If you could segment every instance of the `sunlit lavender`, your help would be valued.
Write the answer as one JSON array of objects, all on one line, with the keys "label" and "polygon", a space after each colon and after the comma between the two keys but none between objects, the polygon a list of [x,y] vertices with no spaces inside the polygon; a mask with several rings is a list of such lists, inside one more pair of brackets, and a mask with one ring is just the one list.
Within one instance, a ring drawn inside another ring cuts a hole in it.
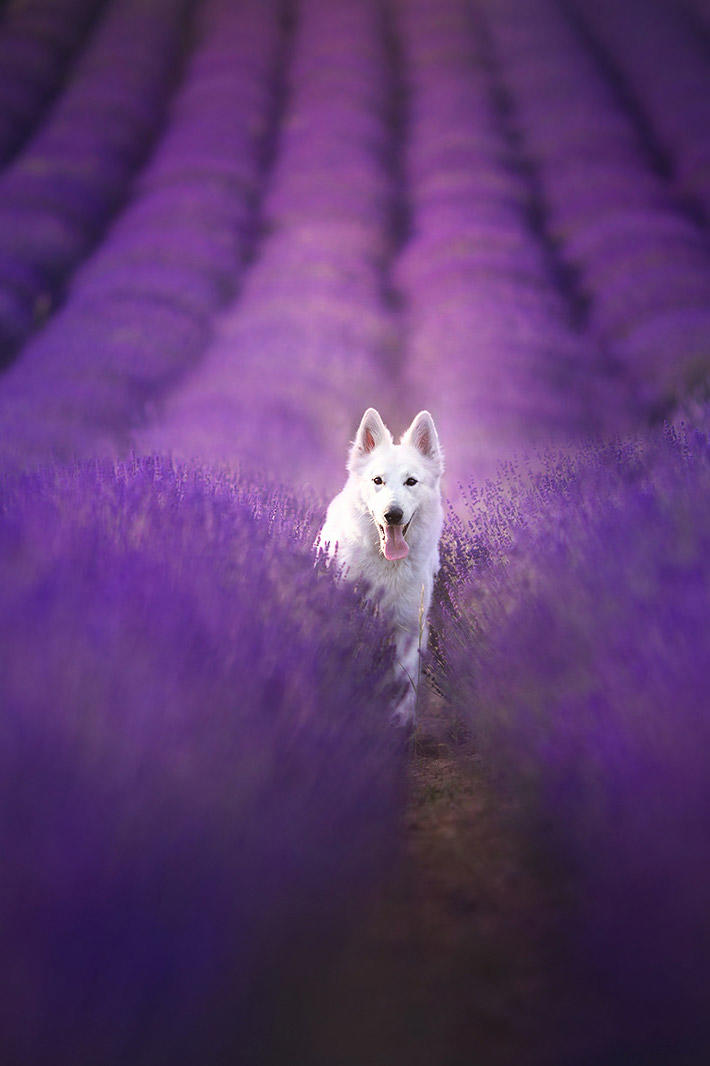
[{"label": "sunlit lavender", "polygon": [[569,993],[594,986],[606,1019],[600,1027],[564,1019],[572,1036],[547,1062],[704,1063],[710,1053],[703,979],[710,963],[707,750],[710,276],[710,8],[699,0],[5,0],[0,10],[0,720],[1,851],[0,1047],[23,1064],[268,1061],[264,1034],[287,1028],[303,958],[321,975],[341,938],[357,936],[359,905],[383,884],[406,840],[405,735],[390,722],[390,635],[361,589],[344,589],[313,559],[312,542],[362,412],[370,404],[402,430],[421,407],[433,412],[446,456],[450,514],[427,679],[467,757],[483,765],[533,855],[567,894],[553,956],[568,960]]}]

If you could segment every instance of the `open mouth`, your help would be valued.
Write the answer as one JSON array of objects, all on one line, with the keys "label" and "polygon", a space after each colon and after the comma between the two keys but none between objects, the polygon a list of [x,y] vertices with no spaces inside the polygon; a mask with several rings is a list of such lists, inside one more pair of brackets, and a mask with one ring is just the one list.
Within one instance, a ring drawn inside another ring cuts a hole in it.
[{"label": "open mouth", "polygon": [[405,539],[411,520],[404,525],[393,525],[389,524],[385,526],[378,524],[381,550],[385,558],[389,561],[401,560],[409,554],[409,546]]}]

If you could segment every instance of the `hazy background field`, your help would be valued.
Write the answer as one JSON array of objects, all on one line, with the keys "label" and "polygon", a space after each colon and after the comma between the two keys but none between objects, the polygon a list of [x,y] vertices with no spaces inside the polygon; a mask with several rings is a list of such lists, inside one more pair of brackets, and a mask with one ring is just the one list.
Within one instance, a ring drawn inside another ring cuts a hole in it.
[{"label": "hazy background field", "polygon": [[[708,737],[710,254],[710,4],[700,0],[5,0],[0,7],[0,835],[0,1039],[7,1063],[315,1062],[704,1064],[710,1052],[706,977],[710,955],[710,789],[704,758]],[[341,486],[347,445],[368,405],[400,432],[423,406],[433,412],[446,456],[449,511],[420,729],[412,740],[389,723],[389,636],[358,590],[336,587],[310,550],[327,498]]]}]

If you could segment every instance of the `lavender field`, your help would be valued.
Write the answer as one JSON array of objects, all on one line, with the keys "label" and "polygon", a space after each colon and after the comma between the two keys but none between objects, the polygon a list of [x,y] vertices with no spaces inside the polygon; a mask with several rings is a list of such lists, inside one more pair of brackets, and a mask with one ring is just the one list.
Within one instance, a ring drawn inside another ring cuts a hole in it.
[{"label": "lavender field", "polygon": [[[297,1063],[390,1066],[703,1064],[710,1059],[710,786],[705,754],[710,743],[710,15],[707,0],[46,0],[5,0],[0,9],[0,1060],[9,1064]],[[411,736],[392,724],[391,635],[361,588],[339,585],[311,550],[328,498],[343,485],[346,450],[364,409],[372,404],[400,431],[422,407],[433,412],[446,457],[447,524],[419,722]]]}]

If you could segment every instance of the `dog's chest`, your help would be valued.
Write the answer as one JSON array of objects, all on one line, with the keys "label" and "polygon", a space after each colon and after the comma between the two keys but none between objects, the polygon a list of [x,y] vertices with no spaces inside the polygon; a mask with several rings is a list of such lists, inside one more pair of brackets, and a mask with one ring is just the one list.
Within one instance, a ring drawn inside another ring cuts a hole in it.
[{"label": "dog's chest", "polygon": [[410,626],[416,624],[422,611],[427,612],[432,590],[434,565],[412,557],[393,563],[378,555],[369,554],[361,557],[355,569],[358,576],[365,580],[380,603],[383,610],[398,624]]}]

